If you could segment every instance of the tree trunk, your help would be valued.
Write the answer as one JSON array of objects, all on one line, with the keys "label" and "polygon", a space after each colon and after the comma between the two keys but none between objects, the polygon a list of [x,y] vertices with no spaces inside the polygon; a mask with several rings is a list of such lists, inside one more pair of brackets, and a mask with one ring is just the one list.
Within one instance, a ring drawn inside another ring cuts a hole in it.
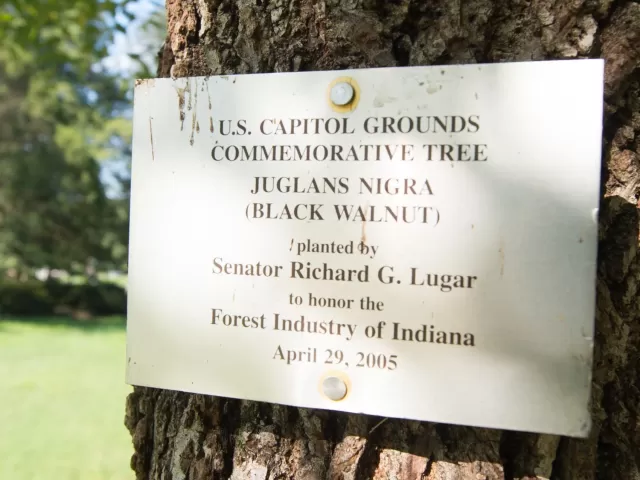
[{"label": "tree trunk", "polygon": [[592,404],[593,428],[590,438],[584,440],[320,411],[138,387],[128,398],[126,420],[135,448],[131,463],[138,479],[445,479],[640,479],[640,264],[639,245],[640,137],[640,3],[623,0],[428,0],[167,0],[168,37],[160,56],[159,76],[186,76],[417,65],[432,65],[588,57],[606,59],[605,112],[596,329]]}]

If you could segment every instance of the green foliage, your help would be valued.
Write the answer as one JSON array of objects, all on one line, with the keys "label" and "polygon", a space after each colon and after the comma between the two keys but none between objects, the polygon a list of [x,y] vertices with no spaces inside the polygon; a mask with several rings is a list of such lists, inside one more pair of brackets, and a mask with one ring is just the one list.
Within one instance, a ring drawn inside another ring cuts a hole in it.
[{"label": "green foliage", "polygon": [[[12,75],[2,71],[1,55],[0,70],[8,80],[6,91],[0,94],[0,103],[6,107],[0,112],[0,177],[0,220],[3,225],[0,241],[4,244],[6,255],[14,257],[28,267],[44,267],[73,269],[74,262],[81,268],[88,258],[94,258],[111,264],[114,259],[112,254],[113,242],[127,242],[121,237],[105,241],[105,233],[114,231],[123,219],[107,199],[100,178],[100,160],[115,155],[114,136],[125,142],[127,138],[125,124],[115,119],[105,118],[98,110],[83,100],[76,84],[64,74],[53,75],[49,72],[38,71],[33,65],[24,65]],[[118,102],[112,96],[105,96],[115,108]],[[92,83],[107,83],[108,78],[102,77]]]},{"label": "green foliage", "polygon": [[[71,272],[84,272],[89,264],[98,269],[126,269],[128,208],[126,194],[117,199],[109,198],[100,177],[103,162],[128,158],[131,126],[125,115],[131,105],[127,96],[131,81],[113,76],[97,67],[121,21],[132,17],[126,8],[130,1],[46,0],[8,0],[0,8],[0,30],[4,33],[0,49],[0,207],[0,267],[10,264],[27,271],[43,267],[64,269]],[[127,190],[125,177],[122,191]]]},{"label": "green foliage", "polygon": [[6,279],[0,282],[0,314],[24,316],[51,315],[55,313],[72,315],[76,312],[88,313],[92,315],[117,315],[126,313],[127,298],[126,292],[123,288],[114,284],[105,283],[91,284],[67,284],[55,281],[41,282],[37,280],[30,280],[26,282],[19,282]]},{"label": "green foliage", "polygon": [[132,19],[132,15],[127,9],[130,0],[4,0],[0,9],[0,29],[3,33],[3,39],[10,54],[17,57],[36,53],[42,67],[47,68],[65,62],[69,62],[83,70],[88,70],[96,56],[105,57],[107,45],[111,42],[115,31],[125,31],[124,22]]}]

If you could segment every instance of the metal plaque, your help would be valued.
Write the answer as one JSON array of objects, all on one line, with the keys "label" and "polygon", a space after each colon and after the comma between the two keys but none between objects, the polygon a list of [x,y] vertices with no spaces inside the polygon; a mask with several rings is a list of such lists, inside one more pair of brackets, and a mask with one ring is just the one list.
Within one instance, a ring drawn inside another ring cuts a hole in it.
[{"label": "metal plaque", "polygon": [[458,424],[579,436],[588,435],[594,312],[603,102],[603,60],[579,60],[434,67],[418,67],[144,80],[135,88],[127,342],[127,382],[131,384],[298,406]]}]

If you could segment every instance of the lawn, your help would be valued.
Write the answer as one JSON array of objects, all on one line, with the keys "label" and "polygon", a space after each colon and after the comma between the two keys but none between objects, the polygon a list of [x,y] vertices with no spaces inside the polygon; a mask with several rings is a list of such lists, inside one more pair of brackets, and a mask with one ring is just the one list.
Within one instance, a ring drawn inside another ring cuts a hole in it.
[{"label": "lawn", "polygon": [[9,320],[0,318],[0,479],[15,480],[131,480],[134,476],[129,467],[132,450],[130,436],[124,425],[125,398],[131,388],[124,383],[125,352],[124,318],[112,318],[88,323],[54,319]]}]

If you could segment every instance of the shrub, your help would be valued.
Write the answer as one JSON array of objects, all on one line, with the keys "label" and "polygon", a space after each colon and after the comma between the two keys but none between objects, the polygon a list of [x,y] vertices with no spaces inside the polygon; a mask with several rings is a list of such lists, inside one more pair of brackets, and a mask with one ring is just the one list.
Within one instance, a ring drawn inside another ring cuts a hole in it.
[{"label": "shrub", "polygon": [[53,313],[54,303],[43,283],[36,280],[26,282],[8,281],[0,281],[0,313],[5,314],[32,316],[39,315],[48,315]]},{"label": "shrub", "polygon": [[65,283],[55,280],[51,279],[43,283],[47,291],[49,296],[53,299],[55,303],[58,303],[69,295],[71,290],[74,286],[73,284]]},{"label": "shrub", "polygon": [[73,315],[77,311],[87,312],[93,315],[112,315],[125,314],[127,301],[126,291],[122,287],[108,283],[74,285],[53,281],[42,282],[35,280],[21,282],[3,278],[0,282],[0,314],[27,316],[60,314]]},{"label": "shrub", "polygon": [[103,283],[97,286],[102,298],[103,304],[103,311],[99,314],[106,315],[125,314],[127,309],[127,294],[125,289],[117,285],[109,283]]},{"label": "shrub", "polygon": [[62,300],[63,304],[74,309],[78,309],[90,312],[94,315],[105,315],[124,314],[126,311],[126,293],[124,289],[114,284],[100,283],[102,284],[92,285],[87,284],[81,285],[74,285]]}]

